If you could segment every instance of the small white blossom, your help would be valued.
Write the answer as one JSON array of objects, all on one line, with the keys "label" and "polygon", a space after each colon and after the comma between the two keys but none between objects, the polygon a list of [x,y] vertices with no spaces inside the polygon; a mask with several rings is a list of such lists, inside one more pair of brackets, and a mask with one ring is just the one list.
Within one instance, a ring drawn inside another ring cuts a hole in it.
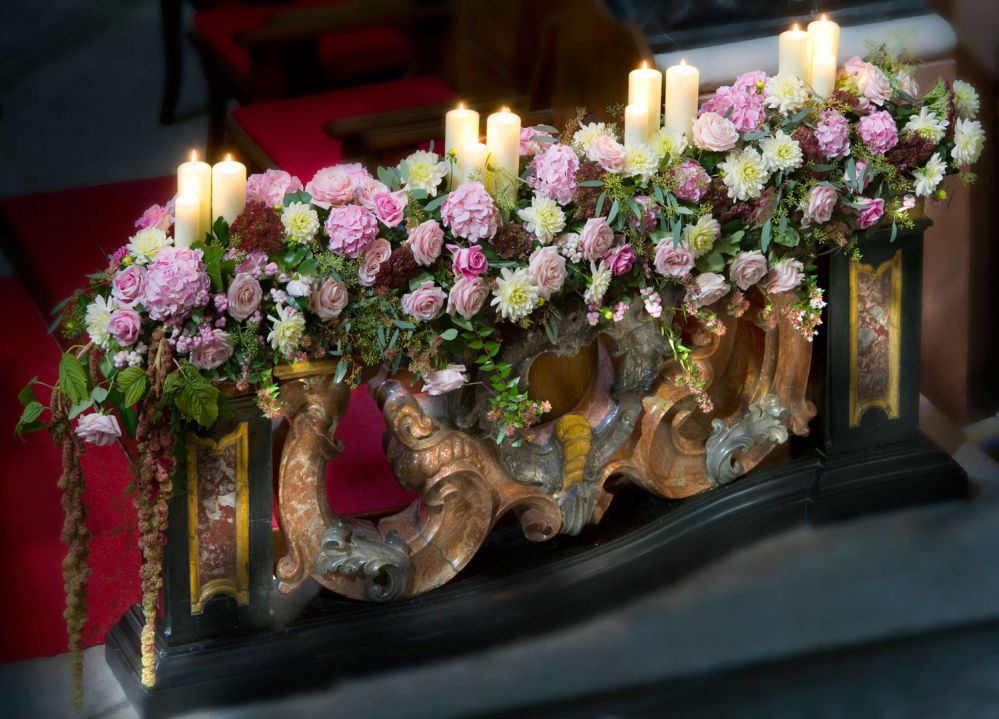
[{"label": "small white blossom", "polygon": [[592,259],[591,262],[591,270],[592,278],[589,286],[584,294],[584,300],[591,305],[599,305],[603,298],[609,288],[612,278],[612,271],[605,261],[601,260],[598,266]]},{"label": "small white blossom", "polygon": [[525,222],[527,231],[534,234],[543,245],[551,242],[555,235],[563,230],[565,226],[565,215],[556,201],[541,195],[535,194],[532,200],[531,206],[518,211],[518,216]]},{"label": "small white blossom", "polygon": [[583,254],[580,245],[580,234],[572,232],[561,235],[558,239],[556,243],[562,255],[567,258],[570,262],[577,263],[583,260]]},{"label": "small white blossom", "polygon": [[971,84],[961,80],[956,80],[953,84],[954,99],[956,112],[958,117],[964,119],[972,119],[976,117],[980,109],[980,99],[978,93]]},{"label": "small white blossom", "polygon": [[928,197],[932,195],[944,177],[946,166],[938,153],[934,153],[923,168],[918,168],[912,172],[915,178],[915,193],[917,196]]},{"label": "small white blossom", "polygon": [[102,348],[107,348],[111,337],[109,325],[115,306],[114,300],[98,295],[87,307],[85,315],[85,323],[87,332],[94,344]]},{"label": "small white blossom", "polygon": [[582,126],[574,133],[572,143],[574,149],[582,155],[586,155],[593,141],[600,136],[607,136],[614,137],[614,133],[608,127],[605,123],[598,123],[592,122]]}]

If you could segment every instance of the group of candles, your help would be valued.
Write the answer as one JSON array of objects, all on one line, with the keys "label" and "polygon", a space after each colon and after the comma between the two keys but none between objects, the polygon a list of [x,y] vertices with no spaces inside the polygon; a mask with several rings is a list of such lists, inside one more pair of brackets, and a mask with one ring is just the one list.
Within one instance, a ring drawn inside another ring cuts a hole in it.
[{"label": "group of candles", "polygon": [[479,142],[479,113],[460,104],[458,108],[445,113],[445,155],[454,149],[456,161],[452,172],[451,189],[455,188],[477,176],[485,184],[487,161],[495,171],[492,177],[495,193],[513,197],[516,191],[516,179],[519,173],[519,158],[521,118],[506,107],[488,116],[486,126],[486,143]]},{"label": "group of candles", "polygon": [[217,163],[213,166],[198,160],[196,152],[192,151],[191,160],[178,166],[177,176],[178,188],[174,211],[174,244],[179,247],[188,247],[195,241],[202,238],[211,230],[214,219],[222,217],[230,224],[244,210],[246,201],[246,167],[227,155],[226,160]]},{"label": "group of candles", "polygon": [[796,76],[810,85],[815,93],[821,97],[828,97],[835,88],[838,60],[840,26],[823,15],[818,19],[808,24],[807,31],[801,30],[797,24],[779,35],[779,74]]}]

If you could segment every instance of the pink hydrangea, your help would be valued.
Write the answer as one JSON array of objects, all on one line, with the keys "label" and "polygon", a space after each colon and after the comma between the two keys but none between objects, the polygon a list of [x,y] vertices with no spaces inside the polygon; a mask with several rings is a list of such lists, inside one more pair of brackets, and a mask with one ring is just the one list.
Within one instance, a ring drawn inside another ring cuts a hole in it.
[{"label": "pink hydrangea", "polygon": [[329,249],[351,258],[358,258],[370,243],[378,236],[378,222],[374,214],[365,208],[355,205],[346,205],[332,208],[325,224],[325,228],[329,236]]},{"label": "pink hydrangea", "polygon": [[826,110],[821,113],[821,118],[815,129],[815,135],[821,152],[829,159],[836,159],[844,157],[850,154],[849,123],[843,115],[831,110]]},{"label": "pink hydrangea", "polygon": [[184,319],[195,307],[206,305],[209,298],[210,281],[203,262],[201,250],[168,246],[160,250],[154,262],[147,267],[141,302],[152,319],[163,321]]},{"label": "pink hydrangea", "polygon": [[172,211],[169,206],[163,206],[155,204],[145,210],[143,214],[135,222],[135,227],[139,229],[145,229],[153,227],[167,232],[173,223]]},{"label": "pink hydrangea", "polygon": [[738,76],[732,86],[736,90],[740,90],[744,92],[750,92],[759,93],[761,88],[766,82],[768,76],[763,70],[754,70],[742,74]]},{"label": "pink hydrangea", "polygon": [[[740,77],[741,83],[737,85],[719,87],[715,92],[701,107],[699,113],[713,112],[730,120],[739,132],[750,132],[758,129],[765,120],[764,96],[758,92],[755,84],[757,73],[747,73]],[[758,73],[765,80],[765,73]]]},{"label": "pink hydrangea", "polygon": [[876,154],[883,154],[896,145],[898,141],[897,127],[894,120],[888,111],[878,111],[860,118],[858,131],[861,138],[870,151]]},{"label": "pink hydrangea", "polygon": [[519,155],[529,157],[535,155],[541,151],[543,147],[547,147],[550,143],[547,141],[539,141],[534,138],[540,137],[551,138],[550,134],[536,127],[522,127],[520,134]]},{"label": "pink hydrangea", "polygon": [[669,174],[673,182],[673,191],[676,197],[687,202],[699,203],[706,193],[710,184],[711,178],[704,169],[696,160],[688,159],[672,169]]},{"label": "pink hydrangea", "polygon": [[246,201],[257,201],[268,207],[273,207],[281,203],[286,195],[303,190],[303,186],[299,178],[291,175],[286,171],[274,169],[268,169],[263,173],[253,174],[248,177],[246,183]]},{"label": "pink hydrangea", "polygon": [[529,180],[529,184],[537,190],[539,194],[554,200],[564,205],[570,202],[576,190],[576,174],[579,168],[579,160],[574,150],[567,145],[553,144],[535,156],[532,165],[534,169],[534,174]]},{"label": "pink hydrangea", "polygon": [[448,227],[455,236],[474,242],[484,239],[491,239],[496,233],[499,226],[500,214],[491,197],[480,182],[471,182],[462,185],[448,195],[441,208],[441,215],[444,226]]}]

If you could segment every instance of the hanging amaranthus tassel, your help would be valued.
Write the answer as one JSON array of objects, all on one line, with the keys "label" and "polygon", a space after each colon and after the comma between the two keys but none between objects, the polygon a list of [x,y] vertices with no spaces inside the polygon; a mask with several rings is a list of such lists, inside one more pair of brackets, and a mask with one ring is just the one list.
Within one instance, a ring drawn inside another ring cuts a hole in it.
[{"label": "hanging amaranthus tassel", "polygon": [[155,652],[155,626],[159,596],[162,584],[165,532],[168,522],[168,503],[173,491],[172,478],[175,461],[174,454],[175,440],[167,417],[159,404],[162,393],[162,385],[172,362],[172,350],[160,330],[154,334],[149,351],[147,377],[150,389],[139,410],[139,419],[136,433],[139,455],[136,477],[135,504],[138,516],[139,542],[143,560],[140,576],[142,589],[142,606],[145,622],[141,635],[142,683],[149,688],[155,684],[156,657]]},{"label": "hanging amaranthus tassel", "polygon": [[83,499],[85,483],[80,463],[82,448],[80,439],[72,429],[67,412],[71,402],[56,388],[51,400],[52,416],[51,431],[54,441],[62,447],[62,473],[57,486],[62,490],[62,505],[65,517],[60,537],[67,547],[67,554],[62,564],[66,607],[63,615],[66,621],[73,687],[73,702],[76,710],[81,712],[83,705],[83,658],[81,646],[82,633],[87,621],[87,592],[90,570],[88,563],[90,533],[86,525],[86,510]]}]

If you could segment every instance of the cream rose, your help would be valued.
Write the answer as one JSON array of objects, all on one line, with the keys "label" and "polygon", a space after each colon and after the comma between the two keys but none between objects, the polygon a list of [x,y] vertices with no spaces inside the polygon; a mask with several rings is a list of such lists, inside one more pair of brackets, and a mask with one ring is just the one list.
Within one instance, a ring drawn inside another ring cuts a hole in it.
[{"label": "cream rose", "polygon": [[425,373],[423,391],[431,395],[439,395],[459,389],[467,383],[466,367],[462,364],[450,364],[444,369]]},{"label": "cream rose", "polygon": [[584,258],[590,260],[598,260],[603,258],[613,244],[614,238],[614,232],[607,223],[604,217],[589,218],[580,233],[579,245]]},{"label": "cream rose", "polygon": [[800,261],[784,259],[774,264],[768,272],[767,291],[774,293],[786,292],[799,286],[804,278],[803,272],[804,268]]},{"label": "cream rose", "polygon": [[822,224],[830,220],[838,198],[836,190],[830,186],[826,185],[817,185],[811,190],[805,212],[805,218],[808,224]]},{"label": "cream rose", "polygon": [[758,250],[739,252],[732,261],[730,268],[730,279],[744,292],[762,279],[767,274],[767,262],[762,252]]},{"label": "cream rose", "polygon": [[696,277],[694,286],[691,290],[689,297],[690,301],[697,307],[702,307],[710,305],[719,300],[728,293],[730,288],[722,275],[710,272],[700,274]]},{"label": "cream rose", "polygon": [[538,288],[538,295],[547,300],[562,288],[566,276],[566,260],[559,252],[557,247],[550,246],[536,249],[529,258],[528,272]]},{"label": "cream rose", "polygon": [[328,276],[311,294],[309,307],[322,321],[327,322],[337,319],[347,305],[348,299],[347,285]]}]

